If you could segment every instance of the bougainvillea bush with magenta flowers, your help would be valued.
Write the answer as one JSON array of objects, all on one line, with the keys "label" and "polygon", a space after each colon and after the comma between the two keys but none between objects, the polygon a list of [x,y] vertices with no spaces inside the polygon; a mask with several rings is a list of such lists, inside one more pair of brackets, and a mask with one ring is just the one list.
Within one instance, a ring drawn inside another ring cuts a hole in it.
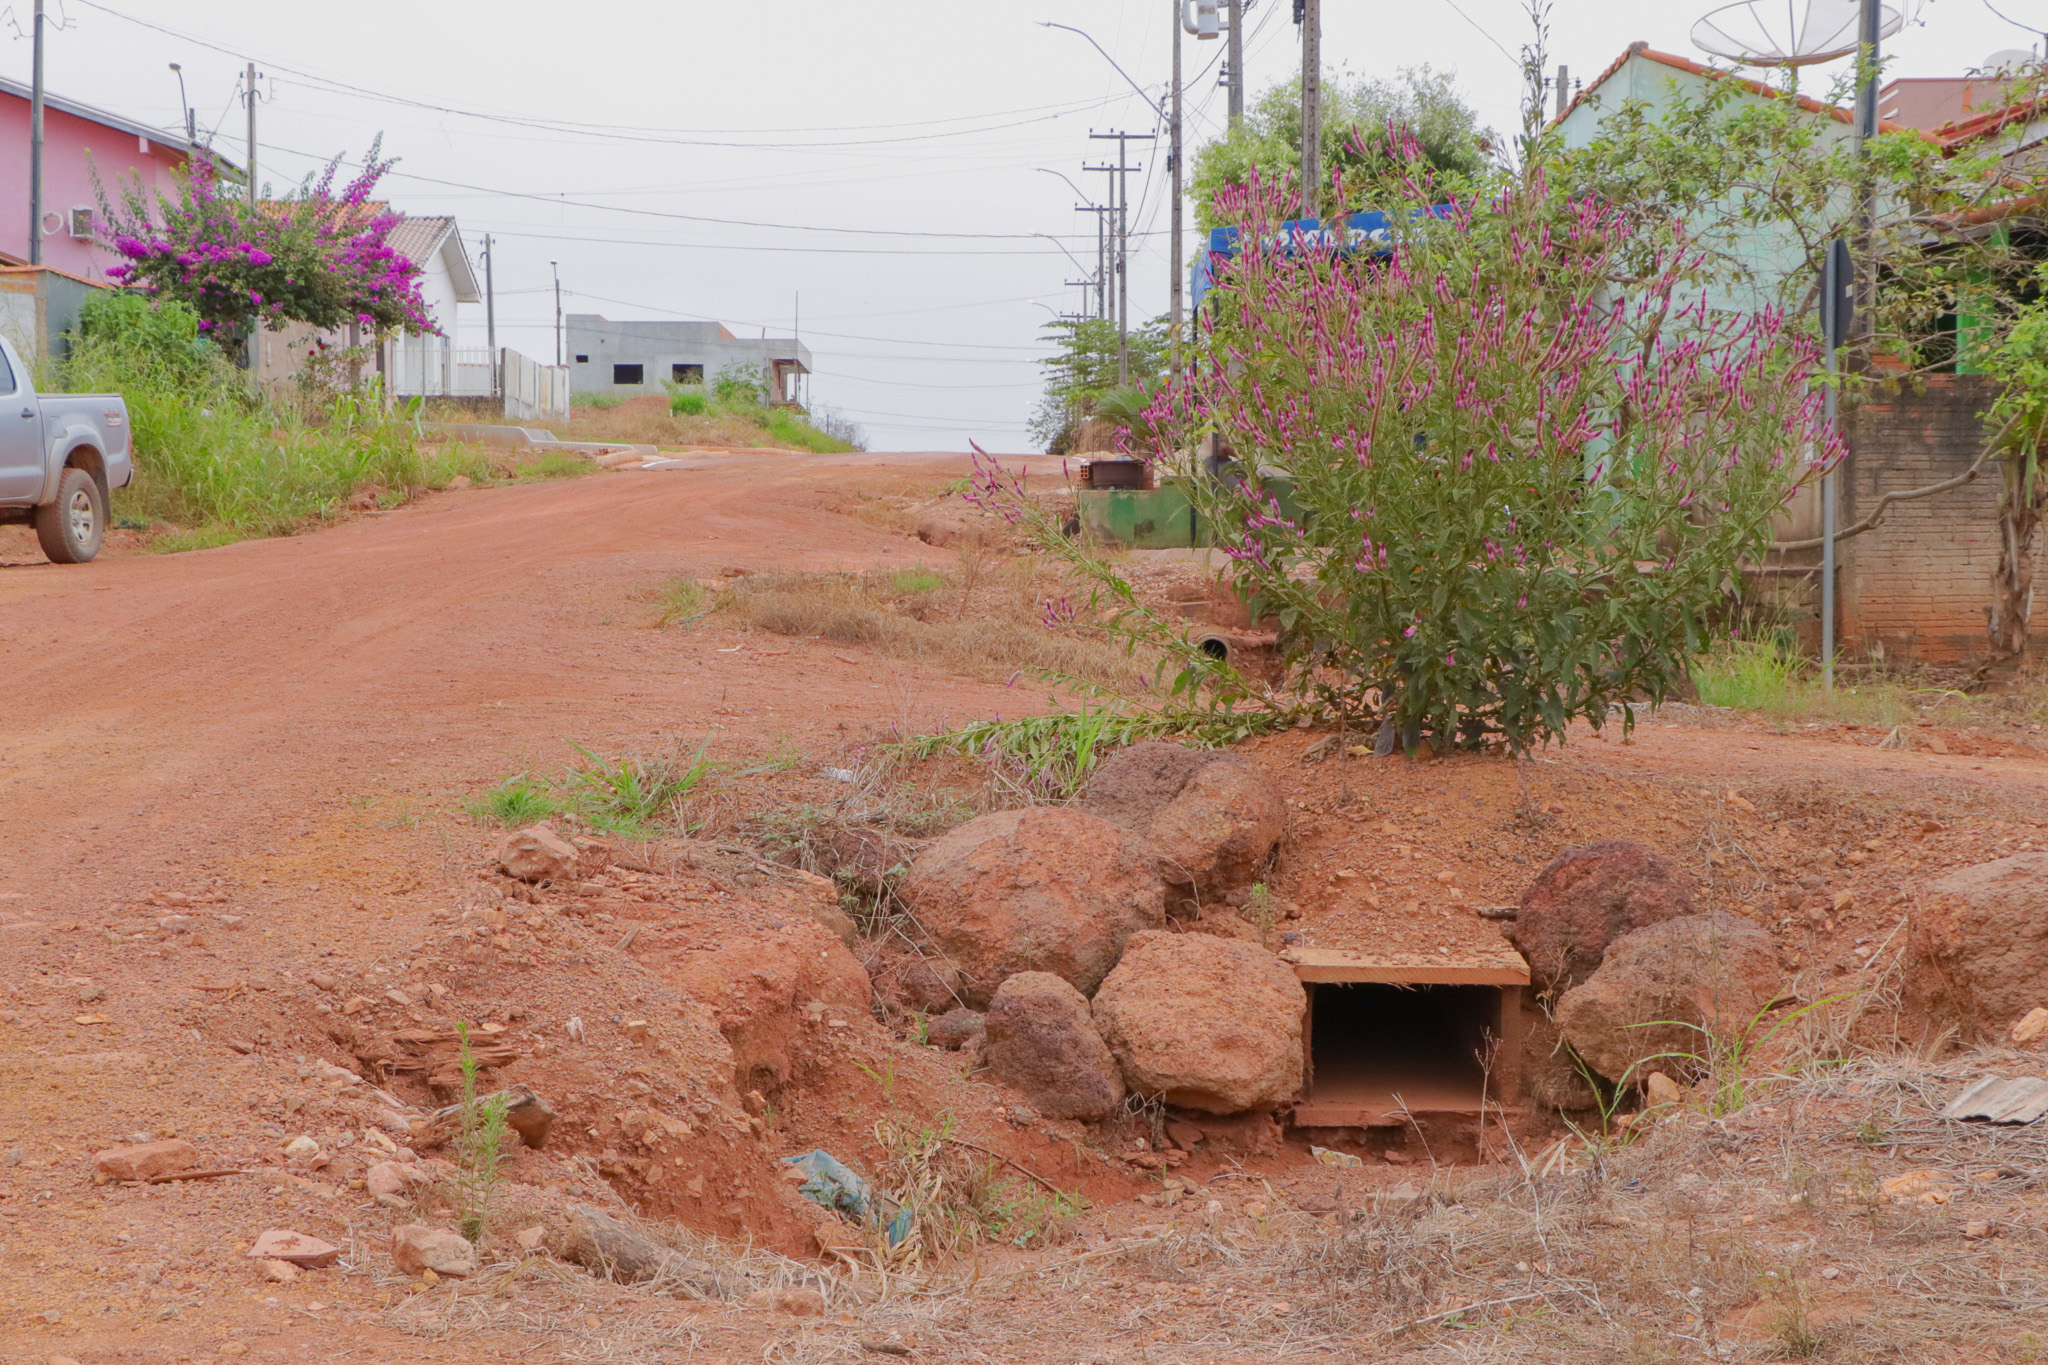
[{"label": "bougainvillea bush with magenta flowers", "polygon": [[1144,455],[1186,469],[1205,436],[1217,435],[1237,464],[1192,480],[1197,504],[1255,617],[1277,620],[1293,684],[1338,715],[1364,719],[1410,750],[1504,743],[1514,751],[1563,735],[1574,718],[1604,725],[1614,706],[1662,699],[1678,682],[1801,473],[1838,453],[1822,444],[1816,351],[1776,314],[1711,314],[1690,288],[1700,264],[1675,228],[1653,240],[1598,202],[1551,188],[1539,174],[1477,190],[1439,185],[1412,142],[1391,134],[1394,168],[1367,185],[1337,185],[1338,201],[1382,208],[1397,226],[1383,243],[1339,254],[1300,241],[1278,250],[1290,191],[1253,182],[1218,206],[1256,248],[1216,264],[1217,287],[1183,365],[1148,414],[1160,438]]},{"label": "bougainvillea bush with magenta flowers", "polygon": [[201,150],[173,194],[147,190],[133,174],[118,184],[116,196],[99,186],[101,240],[122,262],[107,272],[110,279],[189,304],[198,314],[202,331],[226,348],[239,344],[255,320],[274,330],[296,320],[326,331],[357,322],[369,331],[438,332],[420,291],[421,268],[389,247],[388,238],[402,217],[369,197],[391,164],[373,143],[361,172],[336,193],[337,160],[292,193],[251,206],[242,187],[223,181],[218,165]]}]

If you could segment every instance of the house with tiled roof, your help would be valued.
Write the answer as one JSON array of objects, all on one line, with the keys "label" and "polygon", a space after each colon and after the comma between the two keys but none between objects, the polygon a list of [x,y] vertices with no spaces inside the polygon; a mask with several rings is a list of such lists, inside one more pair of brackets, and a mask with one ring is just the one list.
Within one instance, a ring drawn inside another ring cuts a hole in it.
[{"label": "house with tiled roof", "polygon": [[[324,333],[301,325],[261,334],[264,382],[274,387],[294,383],[322,354],[339,350],[370,351],[357,363],[382,377],[387,392],[398,397],[457,395],[486,396],[492,392],[490,356],[485,346],[465,347],[462,307],[483,302],[479,282],[454,217],[445,215],[419,216],[404,215],[386,238],[387,245],[420,268],[421,293],[440,334],[365,337],[356,325]],[[385,204],[365,205],[366,211],[383,212]]]}]

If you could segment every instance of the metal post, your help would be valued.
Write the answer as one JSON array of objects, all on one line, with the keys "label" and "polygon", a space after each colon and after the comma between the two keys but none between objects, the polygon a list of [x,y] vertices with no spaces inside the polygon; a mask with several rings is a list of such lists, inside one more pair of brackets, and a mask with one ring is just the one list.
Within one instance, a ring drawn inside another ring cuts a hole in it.
[{"label": "metal post", "polygon": [[1169,135],[1169,153],[1171,192],[1169,263],[1170,276],[1169,305],[1170,328],[1169,350],[1177,370],[1183,317],[1183,213],[1182,118],[1183,114],[1182,45],[1183,14],[1181,0],[1170,0],[1172,11],[1172,87]]},{"label": "metal post", "polygon": [[42,170],[44,135],[44,0],[35,0],[32,22],[32,85],[30,119],[31,158],[30,163],[28,263],[34,265],[42,264]]},{"label": "metal post", "polygon": [[[1854,276],[1847,243],[1838,239],[1830,243],[1823,261],[1820,305],[1827,387],[1824,393],[1824,431],[1830,436],[1835,434],[1838,415],[1837,369],[1838,353],[1847,340],[1853,312]],[[1821,656],[1823,689],[1832,692],[1835,654],[1837,481],[1834,471],[1823,471],[1820,492],[1822,507],[1822,585]]]},{"label": "metal post", "polygon": [[495,324],[494,257],[493,240],[490,234],[484,236],[484,259],[486,270],[487,340],[490,357],[492,396],[495,401],[503,398],[500,357],[496,343]]},{"label": "metal post", "polygon": [[1243,0],[1228,0],[1228,127],[1233,130],[1242,122],[1244,109],[1244,81],[1242,29]]},{"label": "metal post", "polygon": [[1319,217],[1320,140],[1320,0],[1301,0],[1302,81],[1302,141],[1303,217]]}]

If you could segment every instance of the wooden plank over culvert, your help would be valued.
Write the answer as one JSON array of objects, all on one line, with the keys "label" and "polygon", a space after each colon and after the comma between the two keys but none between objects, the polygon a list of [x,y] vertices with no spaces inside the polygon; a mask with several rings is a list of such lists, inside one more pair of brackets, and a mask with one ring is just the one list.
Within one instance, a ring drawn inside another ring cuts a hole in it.
[{"label": "wooden plank over culvert", "polygon": [[1307,999],[1304,1038],[1307,1065],[1304,1087],[1292,1113],[1297,1126],[1366,1127],[1405,1123],[1415,1115],[1480,1115],[1518,1100],[1527,965],[1510,946],[1458,952],[1376,954],[1362,948],[1290,947],[1281,953],[1304,983]]}]

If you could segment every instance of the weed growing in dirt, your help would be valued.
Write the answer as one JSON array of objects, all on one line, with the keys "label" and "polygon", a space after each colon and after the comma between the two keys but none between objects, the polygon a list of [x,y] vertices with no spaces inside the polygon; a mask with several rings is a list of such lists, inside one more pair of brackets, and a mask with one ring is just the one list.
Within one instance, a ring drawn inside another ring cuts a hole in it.
[{"label": "weed growing in dirt", "polygon": [[701,387],[671,387],[669,413],[684,416],[704,416],[710,411],[710,399]]},{"label": "weed growing in dirt", "polygon": [[706,755],[706,743],[687,761],[678,756],[644,759],[630,757],[608,760],[579,745],[571,745],[586,761],[586,766],[566,770],[561,787],[573,807],[596,828],[618,833],[649,833],[679,819],[679,807],[717,767]]},{"label": "weed growing in dirt", "polygon": [[1284,726],[1287,718],[1276,712],[1237,713],[1189,708],[1146,710],[1108,704],[1092,709],[1085,704],[1078,710],[1055,710],[1043,715],[977,722],[953,731],[911,739],[905,747],[916,758],[952,751],[978,758],[988,766],[992,780],[1024,800],[1063,801],[1072,798],[1101,759],[1116,747],[1169,736],[1209,747],[1229,745]]},{"label": "weed growing in dirt", "polygon": [[511,828],[523,827],[559,815],[565,807],[546,784],[527,773],[519,773],[508,778],[481,796],[464,801],[464,809],[474,823],[495,824]]},{"label": "weed growing in dirt", "polygon": [[655,627],[662,628],[678,624],[690,627],[705,614],[707,594],[701,584],[692,577],[682,576],[671,580],[655,591],[654,602],[656,612]]},{"label": "weed growing in dirt", "polygon": [[467,1022],[457,1022],[463,1091],[458,1116],[457,1151],[461,1205],[458,1219],[464,1236],[474,1243],[481,1242],[487,1230],[491,1204],[506,1155],[508,1097],[503,1093],[479,1097],[476,1082],[479,1066],[470,1044]]},{"label": "weed growing in dirt", "polygon": [[516,773],[480,796],[463,801],[464,809],[474,823],[518,827],[572,812],[595,828],[613,833],[646,836],[682,826],[681,806],[719,766],[705,755],[708,741],[686,758],[681,750],[649,758],[628,756],[610,760],[580,745],[570,744],[585,763],[564,770],[559,778],[540,777],[528,772]]},{"label": "weed growing in dirt", "polygon": [[890,571],[890,584],[898,595],[905,596],[934,591],[946,586],[947,581],[943,574],[919,564],[915,567]]}]

